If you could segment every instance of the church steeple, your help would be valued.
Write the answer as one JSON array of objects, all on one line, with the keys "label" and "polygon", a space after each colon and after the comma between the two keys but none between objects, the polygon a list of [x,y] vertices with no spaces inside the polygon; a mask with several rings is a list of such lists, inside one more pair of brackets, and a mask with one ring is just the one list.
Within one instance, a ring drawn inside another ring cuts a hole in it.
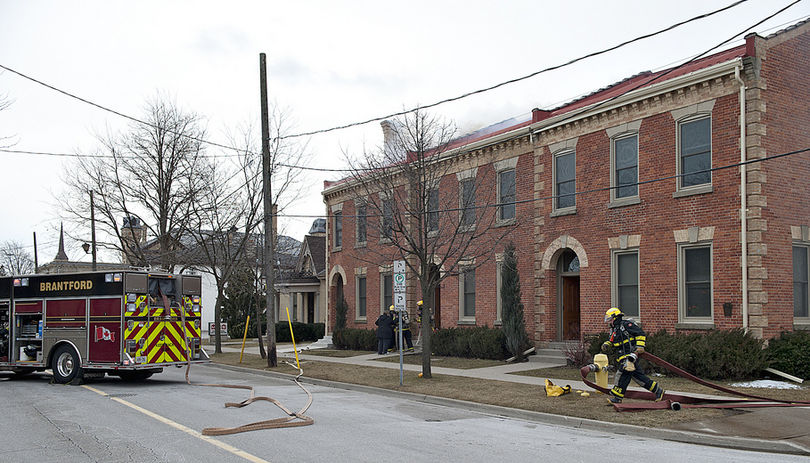
[{"label": "church steeple", "polygon": [[53,261],[67,261],[69,260],[64,249],[64,241],[63,224],[60,223],[60,231],[59,248],[56,256]]}]

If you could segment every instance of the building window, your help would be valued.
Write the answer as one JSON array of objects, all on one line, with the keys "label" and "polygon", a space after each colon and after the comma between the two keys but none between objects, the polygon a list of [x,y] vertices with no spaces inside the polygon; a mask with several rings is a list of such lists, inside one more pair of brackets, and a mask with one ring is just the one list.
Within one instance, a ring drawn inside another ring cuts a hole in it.
[{"label": "building window", "polygon": [[292,313],[291,315],[292,321],[297,321],[298,319],[298,293],[292,292],[294,293],[290,293],[290,294],[292,309],[291,308]]},{"label": "building window", "polygon": [[679,250],[679,299],[681,307],[680,313],[684,321],[707,322],[712,322],[712,284],[711,245],[699,245],[697,246],[682,246]]},{"label": "building window", "polygon": [[632,251],[630,252],[621,252],[614,253],[614,272],[613,276],[614,286],[614,295],[613,302],[614,306],[618,307],[626,314],[630,316],[639,317],[640,313],[639,306],[639,276],[638,251]]},{"label": "building window", "polygon": [[509,169],[498,173],[497,187],[498,191],[498,220],[503,222],[515,219],[516,209],[515,203],[516,197],[516,184],[515,169]]},{"label": "building window", "polygon": [[383,305],[381,309],[383,311],[388,310],[393,303],[393,295],[392,274],[384,274],[382,280],[382,298],[381,298]]},{"label": "building window", "polygon": [[382,221],[382,233],[384,239],[391,239],[393,232],[393,222],[394,206],[393,199],[385,199],[382,203],[382,209],[383,214]]},{"label": "building window", "polygon": [[805,246],[793,246],[793,284],[794,318],[800,318],[807,319],[810,315],[808,305],[808,301],[810,297],[808,286],[808,262],[809,264],[808,254],[810,248]]},{"label": "building window", "polygon": [[364,202],[358,205],[356,211],[356,221],[357,225],[356,232],[356,241],[358,245],[364,245],[367,241],[367,206]]},{"label": "building window", "polygon": [[502,322],[502,288],[503,280],[502,282],[503,260],[503,254],[498,254],[500,255],[496,255],[496,323]]},{"label": "building window", "polygon": [[365,276],[357,277],[357,319],[366,319],[367,315],[367,280]]},{"label": "building window", "polygon": [[438,231],[439,227],[439,188],[435,188],[427,191],[427,230],[430,232]]},{"label": "building window", "polygon": [[576,199],[575,194],[576,190],[575,169],[575,152],[571,151],[554,156],[554,177],[555,175],[554,186],[555,204],[557,209],[573,208],[576,204]]},{"label": "building window", "polygon": [[343,229],[342,212],[338,211],[334,213],[334,247],[337,249],[342,247],[342,227]]},{"label": "building window", "polygon": [[476,224],[475,201],[475,183],[473,179],[467,179],[459,183],[460,199],[460,207],[462,211],[461,216],[461,223],[462,227],[471,227]]},{"label": "building window", "polygon": [[613,163],[614,167],[613,176],[613,198],[618,199],[638,196],[638,134],[620,137],[613,140]]},{"label": "building window", "polygon": [[679,124],[679,145],[680,151],[679,155],[680,183],[680,188],[687,188],[699,185],[711,183],[711,136],[711,117],[703,117],[699,119],[688,120]]},{"label": "building window", "polygon": [[460,275],[460,300],[461,304],[460,311],[461,320],[474,321],[475,317],[475,269],[466,269]]}]

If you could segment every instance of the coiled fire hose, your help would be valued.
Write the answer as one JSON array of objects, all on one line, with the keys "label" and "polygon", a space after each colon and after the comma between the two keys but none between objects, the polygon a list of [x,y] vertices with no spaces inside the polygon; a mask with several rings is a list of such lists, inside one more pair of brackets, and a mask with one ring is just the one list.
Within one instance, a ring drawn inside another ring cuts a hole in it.
[{"label": "coiled fire hose", "polygon": [[[255,422],[231,428],[215,427],[204,428],[201,433],[207,436],[219,436],[265,429],[305,426],[313,424],[314,420],[305,414],[313,401],[312,394],[298,381],[303,374],[303,369],[297,368],[299,372],[293,381],[307,394],[307,403],[297,412],[292,412],[274,398],[262,396],[255,396],[255,390],[253,386],[228,384],[197,384],[190,381],[189,375],[191,363],[191,351],[189,347],[185,319],[185,307],[182,308],[181,313],[182,323],[186,348],[187,360],[185,378],[187,384],[195,386],[229,388],[250,390],[250,397],[240,402],[225,402],[225,408],[241,408],[257,401],[264,401],[271,402],[284,412],[288,416],[279,418]],[[285,363],[295,368],[290,362],[285,361]]]},{"label": "coiled fire hose", "polygon": [[[710,398],[691,395],[666,392],[660,402],[642,403],[617,403],[612,405],[618,411],[636,411],[656,409],[669,409],[678,410],[682,408],[744,408],[809,406],[810,401],[793,401],[748,394],[709,382],[697,377],[647,352],[642,352],[639,357],[664,368],[669,371],[694,382],[725,393],[745,398],[746,400],[731,398]],[[590,387],[605,394],[609,394],[609,389],[600,386],[588,380],[586,375],[593,370],[589,364],[580,369],[583,382]],[[651,392],[634,390],[628,390],[625,394],[626,398],[654,401],[656,396]]]}]

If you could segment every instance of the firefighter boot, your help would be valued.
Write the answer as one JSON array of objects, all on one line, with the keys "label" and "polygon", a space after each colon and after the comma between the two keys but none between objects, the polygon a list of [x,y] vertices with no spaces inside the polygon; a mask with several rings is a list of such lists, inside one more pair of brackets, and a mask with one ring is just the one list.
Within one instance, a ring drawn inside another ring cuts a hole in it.
[{"label": "firefighter boot", "polygon": [[657,402],[662,400],[665,392],[661,386],[657,384],[656,383],[655,389],[652,391],[655,395],[655,401]]},{"label": "firefighter boot", "polygon": [[610,394],[607,400],[611,404],[618,404],[622,402],[622,399],[619,397]]}]

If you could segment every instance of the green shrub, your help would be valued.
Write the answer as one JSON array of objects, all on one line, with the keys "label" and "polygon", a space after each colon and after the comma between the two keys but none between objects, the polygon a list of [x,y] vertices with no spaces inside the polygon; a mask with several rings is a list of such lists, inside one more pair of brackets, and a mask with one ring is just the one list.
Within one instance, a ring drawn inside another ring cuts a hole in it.
[{"label": "green shrub", "polygon": [[[310,323],[292,322],[292,326],[295,337],[295,342],[316,341],[324,336],[325,326],[323,323]],[[291,342],[289,322],[278,322],[276,325],[276,342]]]},{"label": "green shrub", "polygon": [[[713,330],[706,333],[672,334],[662,331],[647,335],[646,350],[652,354],[698,377],[710,380],[751,378],[767,367],[767,360],[762,341],[738,328],[730,330]],[[589,354],[599,353],[601,344],[608,338],[606,333],[590,336]],[[647,372],[655,372],[667,375],[675,375],[661,367],[642,360],[640,367]],[[615,363],[615,351],[609,355],[611,364]]]},{"label": "green shrub", "polygon": [[795,331],[793,332],[784,332],[777,338],[771,339],[765,352],[771,367],[789,374],[805,379],[810,379],[810,332],[804,331]]},{"label": "green shrub", "polygon": [[377,345],[376,330],[345,328],[341,330],[333,332],[332,340],[337,349],[349,350],[372,351],[377,351]]},{"label": "green shrub", "polygon": [[434,355],[470,358],[493,359],[501,360],[509,356],[506,346],[506,338],[502,330],[485,327],[455,328],[441,329],[432,333],[431,340],[432,351]]}]

